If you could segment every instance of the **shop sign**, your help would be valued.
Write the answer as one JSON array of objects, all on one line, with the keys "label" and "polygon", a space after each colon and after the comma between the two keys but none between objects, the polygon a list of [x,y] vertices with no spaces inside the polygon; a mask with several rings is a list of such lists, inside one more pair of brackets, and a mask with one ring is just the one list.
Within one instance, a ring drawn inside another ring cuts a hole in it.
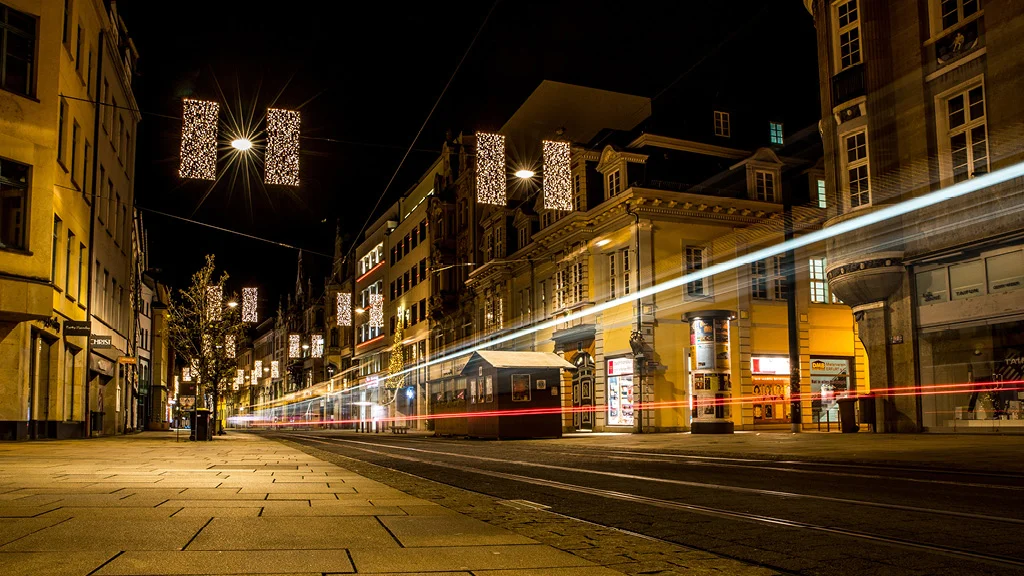
[{"label": "shop sign", "polygon": [[69,320],[64,322],[64,332],[65,336],[75,337],[80,336],[90,336],[91,330],[91,321],[75,321]]},{"label": "shop sign", "polygon": [[754,356],[751,360],[751,371],[755,374],[769,374],[790,375],[790,361],[788,357],[766,356]]},{"label": "shop sign", "polygon": [[112,336],[90,335],[89,342],[90,347],[97,349],[106,349],[113,348],[112,340]]},{"label": "shop sign", "polygon": [[633,360],[632,358],[622,358],[608,359],[608,366],[607,375],[610,376],[631,375],[634,373]]},{"label": "shop sign", "polygon": [[131,356],[120,356],[117,363],[125,365],[135,365],[137,362],[136,358]]}]

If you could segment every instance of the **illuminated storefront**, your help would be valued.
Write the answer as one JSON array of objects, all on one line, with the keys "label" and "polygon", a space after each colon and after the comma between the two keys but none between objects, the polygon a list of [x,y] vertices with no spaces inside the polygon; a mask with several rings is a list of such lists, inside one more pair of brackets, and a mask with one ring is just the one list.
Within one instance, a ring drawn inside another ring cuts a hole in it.
[{"label": "illuminated storefront", "polygon": [[753,422],[755,426],[766,424],[782,424],[790,422],[790,358],[777,356],[752,356],[751,361],[751,377],[753,394],[751,400],[753,407]]},{"label": "illuminated storefront", "polygon": [[623,426],[632,428],[635,424],[634,413],[634,362],[632,358],[622,357],[607,360],[607,425],[612,426]]}]

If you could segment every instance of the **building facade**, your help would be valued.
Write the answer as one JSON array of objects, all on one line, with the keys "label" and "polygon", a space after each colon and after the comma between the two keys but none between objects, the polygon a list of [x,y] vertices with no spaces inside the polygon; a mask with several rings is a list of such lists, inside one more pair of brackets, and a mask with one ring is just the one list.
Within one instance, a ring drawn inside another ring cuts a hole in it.
[{"label": "building facade", "polygon": [[[131,88],[137,53],[113,2],[94,0],[59,3],[30,0],[5,0],[0,6],[5,46],[0,106],[12,112],[0,118],[0,336],[0,427],[5,438],[65,437],[120,433],[134,427],[133,415],[135,368],[117,360],[132,356],[134,343],[132,222],[135,128],[139,120]],[[67,322],[88,322],[90,326],[67,333]]]},{"label": "building facade", "polygon": [[[1024,159],[1024,142],[1018,133],[1024,107],[1019,97],[1024,63],[1018,40],[1024,29],[1024,7],[1020,3],[922,0],[806,0],[817,30],[825,182],[829,199],[828,227],[1012,166]],[[1018,381],[1024,376],[1024,344],[1019,327],[1024,314],[1022,182],[1015,178],[846,234],[828,243],[828,278],[837,295],[853,307],[868,357],[872,389],[881,399],[876,408],[880,428],[892,432],[988,430],[1020,430],[1024,423],[1020,394],[999,381]],[[948,387],[941,395],[935,385]]]}]

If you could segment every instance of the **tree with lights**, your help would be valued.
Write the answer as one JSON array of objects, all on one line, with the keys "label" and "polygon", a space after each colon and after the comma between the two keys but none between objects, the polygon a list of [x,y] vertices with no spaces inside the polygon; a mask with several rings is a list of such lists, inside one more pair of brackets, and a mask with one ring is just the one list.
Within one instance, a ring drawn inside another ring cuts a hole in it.
[{"label": "tree with lights", "polygon": [[402,324],[401,317],[404,312],[400,310],[399,314],[396,318],[396,323],[393,341],[390,352],[390,357],[388,371],[388,375],[386,381],[386,389],[394,391],[401,388],[404,382],[404,374],[400,374],[404,369],[404,353]]},{"label": "tree with lights", "polygon": [[[218,406],[220,394],[236,377],[237,365],[231,343],[242,341],[243,327],[238,306],[225,305],[224,290],[228,276],[225,271],[215,280],[214,255],[207,255],[205,266],[195,273],[188,288],[179,290],[177,296],[172,296],[169,308],[169,339],[172,347],[192,367],[192,377],[205,393],[212,394],[213,407],[212,411],[213,421],[218,433],[222,433],[218,421]],[[229,296],[226,302],[235,302],[235,297]]]}]

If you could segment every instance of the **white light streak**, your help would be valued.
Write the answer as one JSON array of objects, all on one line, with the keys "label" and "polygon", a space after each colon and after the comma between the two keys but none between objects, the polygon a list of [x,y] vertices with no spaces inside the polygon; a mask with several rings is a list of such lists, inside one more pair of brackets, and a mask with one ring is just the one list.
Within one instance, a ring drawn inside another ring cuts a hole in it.
[{"label": "white light streak", "polygon": [[277,109],[268,109],[267,116],[267,145],[265,161],[265,183],[290,186],[299,186],[300,112],[296,111]]},{"label": "white light streak", "polygon": [[315,334],[311,336],[311,357],[316,358],[322,358],[324,351],[324,336],[321,334]]},{"label": "white light streak", "polygon": [[370,305],[369,322],[370,327],[383,328],[384,324],[383,301],[383,295],[379,294],[371,294],[369,298]]},{"label": "white light streak", "polygon": [[254,287],[242,287],[242,322],[253,323],[258,322],[258,288]]},{"label": "white light streak", "polygon": [[476,132],[476,180],[477,202],[482,204],[505,205],[507,201],[507,194],[505,144],[505,137],[500,134]]},{"label": "white light streak", "polygon": [[280,378],[280,362],[274,359],[271,363],[271,378]]},{"label": "white light streak", "polygon": [[568,211],[573,210],[573,195],[571,169],[571,145],[567,142],[543,140],[543,173],[542,184],[545,209]]},{"label": "white light streak", "polygon": [[207,316],[209,321],[220,321],[222,316],[223,291],[223,287],[219,285],[207,286]]},{"label": "white light streak", "polygon": [[352,294],[347,292],[338,292],[336,297],[337,299],[337,326],[352,326]]},{"label": "white light streak", "polygon": [[299,334],[289,334],[289,358],[293,359],[301,357],[301,339]]},{"label": "white light streak", "polygon": [[191,99],[183,99],[181,147],[179,174],[180,178],[216,180],[217,142],[219,104],[215,102]]}]

